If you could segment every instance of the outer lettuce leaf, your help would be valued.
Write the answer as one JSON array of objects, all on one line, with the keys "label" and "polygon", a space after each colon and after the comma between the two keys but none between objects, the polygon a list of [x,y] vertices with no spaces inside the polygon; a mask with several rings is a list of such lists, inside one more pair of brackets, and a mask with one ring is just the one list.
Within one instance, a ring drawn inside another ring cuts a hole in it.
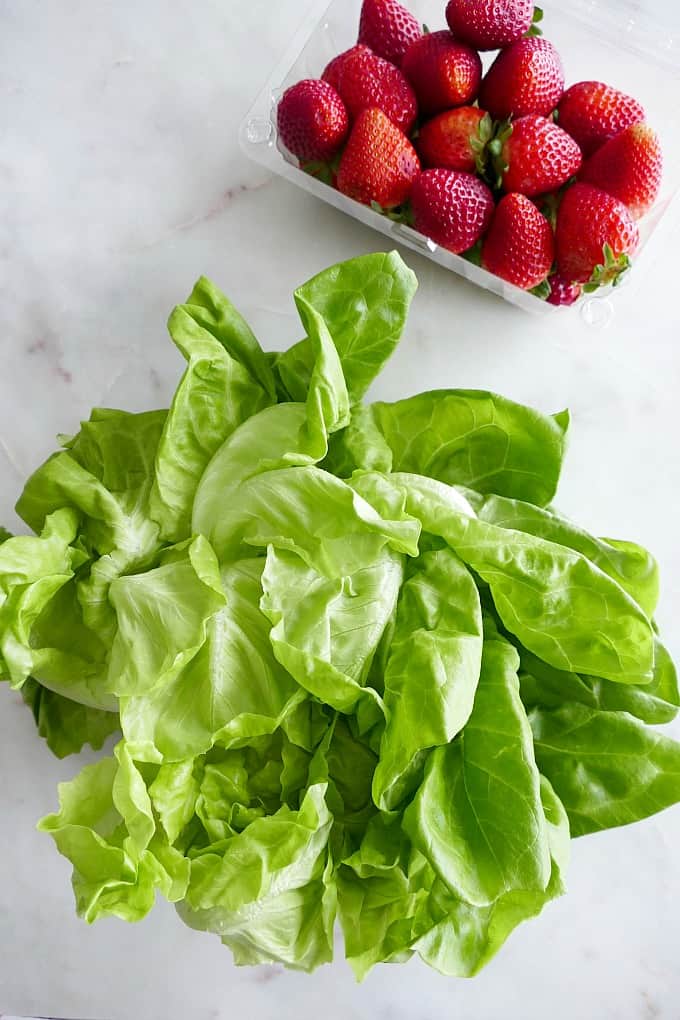
[{"label": "outer lettuce leaf", "polygon": [[621,683],[651,683],[654,663],[654,632],[648,617],[618,584],[580,553],[534,536],[489,524],[460,509],[461,494],[443,484],[419,476],[396,473],[387,477],[376,474],[357,474],[351,484],[383,513],[402,518],[420,520],[424,531],[441,536],[489,586],[496,609],[505,627],[527,648],[556,668],[596,675]]},{"label": "outer lettuce leaf", "polygon": [[480,519],[497,526],[527,533],[580,552],[622,587],[641,607],[651,620],[657,605],[659,594],[659,576],[658,565],[649,552],[634,543],[595,538],[568,519],[553,510],[543,510],[527,503],[491,495],[475,504],[474,497],[470,497]]},{"label": "outer lettuce leaf", "polygon": [[105,758],[96,764],[87,766],[73,781],[59,785],[60,812],[43,819],[38,828],[52,835],[60,853],[73,863],[73,884],[78,912],[88,923],[106,915],[114,915],[128,921],[138,921],[153,907],[157,888],[173,903],[185,895],[189,879],[189,862],[168,844],[166,839],[157,829],[144,780],[123,745],[118,744],[115,758]]},{"label": "outer lettuce leaf", "polygon": [[119,696],[144,694],[174,678],[193,657],[206,641],[208,622],[225,604],[217,561],[207,541],[201,536],[164,553],[159,567],[142,574],[117,579],[111,586],[110,598],[117,615],[118,629],[112,646],[108,682],[110,690]]},{"label": "outer lettuce leaf", "polygon": [[153,565],[161,547],[157,526],[149,516],[149,498],[153,480],[154,458],[166,417],[165,410],[132,415],[122,411],[95,409],[76,437],[66,441],[66,452],[54,455],[29,479],[16,509],[32,527],[38,528],[46,513],[67,505],[78,511],[80,518],[77,544],[96,554],[89,571],[78,578],[77,590],[84,623],[109,647],[115,632],[115,615],[108,600],[110,582],[119,576],[144,570]]},{"label": "outer lettuce leaf", "polygon": [[309,787],[298,812],[282,806],[276,814],[256,820],[241,833],[226,841],[222,853],[206,852],[192,861],[190,886],[180,912],[184,920],[193,927],[214,932],[231,948],[237,965],[273,962],[281,962],[294,969],[309,971],[332,958],[332,931],[335,914],[335,894],[327,852],[327,845],[333,820],[325,801],[326,784],[320,783]]},{"label": "outer lettuce leaf", "polygon": [[346,860],[337,872],[339,913],[343,928],[347,957],[357,978],[361,980],[377,962],[405,962],[416,951],[426,963],[448,976],[471,977],[484,967],[498,951],[514,928],[523,921],[540,913],[546,903],[564,892],[564,879],[569,857],[569,828],[566,813],[547,780],[541,777],[541,802],[551,854],[551,878],[545,891],[514,891],[506,894],[487,907],[476,907],[455,898],[419,853],[409,849],[399,825],[399,817],[381,815],[370,822],[359,850]]},{"label": "outer lettuce leaf", "polygon": [[[186,303],[174,311],[183,312],[199,327],[204,330],[204,340],[212,335],[236,362],[245,367],[251,376],[273,402],[276,398],[276,387],[275,380],[267,359],[249,325],[226,296],[206,277],[200,277]],[[197,335],[181,325],[182,316],[177,313],[179,339],[170,332],[178,346],[187,335],[191,339]]]},{"label": "outer lettuce leaf", "polygon": [[471,575],[450,549],[423,554],[409,569],[409,575],[402,589],[384,677],[387,723],[380,747],[380,759],[373,782],[373,794],[376,804],[383,810],[392,810],[417,782],[423,752],[430,747],[448,744],[462,729],[470,718],[482,660],[482,618],[478,592]]},{"label": "outer lettuce leaf", "polygon": [[54,693],[31,678],[22,686],[22,696],[34,715],[39,735],[45,739],[49,747],[59,759],[81,752],[87,744],[95,750],[99,750],[110,735],[119,731],[120,723],[117,713],[91,708]]},{"label": "outer lettuce leaf", "polygon": [[[356,402],[362,397],[398,344],[417,285],[416,277],[396,252],[366,255],[332,267],[319,274],[296,291],[295,299],[299,310],[302,304],[311,305],[325,321],[337,349],[351,399]],[[314,364],[313,341],[305,339],[277,357],[275,363],[276,371],[289,398],[296,401],[305,401]]]},{"label": "outer lettuce leaf", "polygon": [[[370,406],[374,424],[392,452],[392,470],[423,475],[449,484],[463,485],[482,493],[492,492],[544,506],[554,498],[566,448],[569,417],[567,411],[551,417],[492,393],[470,390],[443,390],[426,393],[391,404],[377,403]],[[372,464],[363,460],[356,463],[355,468],[372,469]],[[350,445],[359,454],[362,450],[355,441]]]},{"label": "outer lettuce leaf", "polygon": [[578,703],[565,703],[561,708],[551,711],[536,709],[530,713],[536,757],[540,769],[549,779],[567,811],[573,837],[604,829],[628,824],[650,816],[680,801],[680,743],[647,728],[626,713],[601,712]]},{"label": "outer lettuce leaf", "polygon": [[[276,730],[306,695],[275,659],[269,639],[270,623],[258,608],[262,593],[261,576],[265,560],[241,561],[221,570],[221,589],[224,593],[224,605],[204,623],[206,635],[199,650],[183,669],[147,693],[121,699],[121,719],[125,735],[135,757],[144,761],[183,761],[208,751],[215,743],[228,747]],[[164,628],[156,634],[167,640]]]},{"label": "outer lettuce leaf", "polygon": [[35,619],[30,630],[30,673],[45,687],[60,695],[89,707],[114,712],[118,711],[115,697],[107,691],[106,681],[108,648],[97,632],[87,627],[84,622],[82,608],[78,599],[78,580],[74,577],[61,586],[46,603]]},{"label": "outer lettuce leaf", "polygon": [[158,529],[148,515],[148,500],[153,478],[153,462],[166,416],[166,411],[154,411],[138,414],[100,409],[95,409],[76,437],[68,442],[68,449],[49,458],[29,479],[17,504],[17,512],[36,532],[41,529],[47,516],[60,508],[71,507],[80,513],[82,534],[88,546],[101,555],[117,549],[126,553],[130,561],[142,563],[158,544]]},{"label": "outer lettuce leaf", "polygon": [[404,816],[404,827],[413,842],[453,894],[462,901],[480,907],[489,906],[501,897],[516,891],[543,893],[550,879],[550,850],[540,795],[539,775],[533,754],[531,729],[519,696],[518,668],[520,660],[514,648],[499,636],[490,634],[485,642],[478,688],[469,722],[455,741],[434,751],[429,758],[423,783]]},{"label": "outer lettuce leaf", "polygon": [[541,776],[541,799],[546,822],[551,854],[551,877],[545,892],[513,891],[501,897],[487,908],[475,908],[451,898],[442,883],[435,883],[428,906],[433,919],[439,920],[414,943],[413,947],[425,962],[446,976],[471,977],[477,974],[495,955],[515,928],[524,921],[539,914],[547,903],[565,892],[564,879],[569,859],[570,844],[569,823],[563,807],[548,782]]},{"label": "outer lettuce leaf", "polygon": [[525,650],[521,650],[521,668],[520,679],[522,700],[528,708],[537,707],[558,708],[566,701],[574,701],[602,711],[627,712],[648,724],[656,725],[668,723],[677,717],[680,706],[677,670],[666,648],[656,637],[653,680],[648,684],[621,684],[594,677],[582,676],[556,669]]},{"label": "outer lettuce leaf", "polygon": [[228,502],[239,499],[239,485],[261,473],[283,468],[314,465],[327,455],[328,435],[347,423],[349,412],[348,396],[337,353],[323,321],[311,306],[301,302],[300,307],[314,342],[316,356],[306,402],[280,404],[253,415],[224,442],[208,466],[195,494],[193,514],[194,531],[209,534]]},{"label": "outer lettuce leaf", "polygon": [[316,572],[295,554],[270,548],[262,578],[264,594],[260,607],[272,624],[271,641],[276,658],[303,688],[332,708],[345,713],[358,712],[361,722],[370,726],[382,718],[382,706],[374,689],[364,687],[372,660],[383,633],[395,609],[403,574],[403,558],[385,546],[378,554],[373,562],[347,576],[330,579]]},{"label": "outer lettuce leaf", "polygon": [[155,478],[151,496],[152,516],[159,523],[164,540],[178,543],[191,535],[191,512],[196,488],[211,458],[228,436],[247,419],[276,401],[274,379],[266,359],[249,327],[224,295],[205,278],[200,278],[186,304],[176,308],[170,317],[168,328],[172,339],[187,361],[187,368],[174,398],[158,449]]},{"label": "outer lettuce leaf", "polygon": [[77,534],[78,517],[73,510],[64,507],[47,517],[40,537],[22,536],[6,540],[0,547],[0,652],[4,661],[4,671],[8,674],[13,686],[20,687],[32,673],[37,674],[44,656],[39,642],[34,634],[34,627],[45,610],[74,575],[74,570],[82,563],[84,555],[70,546]]}]

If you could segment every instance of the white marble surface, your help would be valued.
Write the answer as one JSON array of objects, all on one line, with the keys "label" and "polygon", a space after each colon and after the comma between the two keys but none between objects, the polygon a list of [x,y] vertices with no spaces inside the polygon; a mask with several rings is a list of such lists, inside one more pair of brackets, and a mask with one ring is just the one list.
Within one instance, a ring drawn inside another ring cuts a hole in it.
[{"label": "white marble surface", "polygon": [[[21,478],[53,448],[55,433],[71,431],[94,402],[136,409],[165,403],[181,365],[164,334],[164,319],[200,273],[207,273],[236,300],[268,347],[281,347],[298,337],[290,292],[298,284],[329,263],[382,246],[380,237],[246,162],[236,143],[237,125],[302,16],[301,0],[172,0],[0,0],[0,516],[10,527]],[[89,928],[75,918],[66,864],[34,829],[35,820],[55,805],[55,782],[73,775],[80,763],[54,761],[33,732],[32,720],[15,695],[2,688],[0,705],[0,1012],[118,1020],[231,1017],[348,1020],[544,1020],[676,1020],[680,1015],[680,808],[630,829],[582,840],[574,845],[569,895],[516,933],[498,959],[474,982],[450,982],[417,965],[378,970],[359,988],[342,961],[308,978],[273,969],[237,970],[216,939],[186,930],[166,904],[134,928],[112,920]],[[560,503],[593,530],[648,542],[660,558],[665,586],[659,617],[675,655],[680,655],[680,585],[678,412],[680,320],[673,252],[678,209],[655,238],[637,279],[618,296],[616,315],[607,330],[588,329],[578,315],[534,320],[409,253],[407,257],[422,282],[406,340],[377,388],[383,398],[443,384],[492,388],[552,411],[569,404],[575,420]],[[672,0],[665,0],[666,15],[678,22]]]}]

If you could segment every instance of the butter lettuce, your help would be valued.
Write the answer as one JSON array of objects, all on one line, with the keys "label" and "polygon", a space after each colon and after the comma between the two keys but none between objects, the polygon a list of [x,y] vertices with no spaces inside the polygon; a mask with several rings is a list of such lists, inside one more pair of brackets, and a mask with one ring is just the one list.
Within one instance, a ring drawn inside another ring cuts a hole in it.
[{"label": "butter lettuce", "polygon": [[29,479],[16,507],[33,534],[13,537],[0,528],[0,677],[22,693],[49,748],[60,758],[117,739],[114,749],[59,787],[59,810],[39,823],[72,865],[76,910],[88,923],[109,915],[139,922],[163,894],[189,926],[218,935],[240,965],[275,963],[308,972],[332,959],[335,921],[343,931],[347,960],[360,980],[377,964],[418,957],[445,975],[471,977],[487,964],[516,927],[565,892],[571,837],[633,822],[680,801],[680,745],[652,727],[673,720],[680,706],[677,673],[653,618],[659,597],[659,571],[653,556],[633,542],[591,536],[553,506],[568,439],[569,414],[547,415],[486,391],[445,389],[390,403],[363,400],[400,338],[417,281],[396,253],[378,253],[330,267],[294,292],[302,339],[285,352],[266,353],[233,304],[205,277],[169,318],[169,334],[187,363],[170,408],[138,414],[99,408]]}]

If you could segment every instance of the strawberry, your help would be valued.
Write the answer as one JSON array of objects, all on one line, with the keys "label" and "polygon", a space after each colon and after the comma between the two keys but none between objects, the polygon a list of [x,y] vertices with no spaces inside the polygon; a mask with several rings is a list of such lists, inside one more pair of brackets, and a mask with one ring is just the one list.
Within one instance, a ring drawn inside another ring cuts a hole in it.
[{"label": "strawberry", "polygon": [[404,75],[397,67],[373,53],[367,46],[357,45],[330,61],[321,78],[334,87],[344,102],[351,120],[355,120],[363,110],[369,108],[380,108],[399,129],[407,133],[411,130],[417,116],[417,103],[413,89]]},{"label": "strawberry", "polygon": [[639,243],[638,228],[626,206],[605,192],[584,183],[577,183],[566,191],[557,215],[556,244],[558,274],[567,280],[588,285],[586,289],[617,282],[630,265],[629,256],[634,253]]},{"label": "strawberry", "polygon": [[424,124],[420,129],[417,141],[417,147],[423,166],[435,168],[439,167],[468,172],[474,172],[480,162],[486,144],[491,140],[493,133],[493,123],[488,114],[476,107],[462,106],[440,114]]},{"label": "strawberry", "polygon": [[637,123],[625,129],[598,149],[585,164],[581,177],[582,181],[607,192],[628,207],[634,218],[638,219],[648,212],[656,200],[660,189],[663,169],[663,158],[660,142],[656,133],[647,124]]},{"label": "strawberry", "polygon": [[558,274],[554,274],[549,279],[550,293],[546,300],[550,304],[557,306],[571,306],[581,297],[583,287],[579,284],[570,282]]},{"label": "strawberry", "polygon": [[277,118],[279,136],[287,150],[303,161],[327,161],[333,158],[343,145],[349,128],[347,111],[338,93],[326,82],[319,80],[303,80],[294,85],[285,92],[278,105]]},{"label": "strawberry", "polygon": [[411,44],[402,59],[402,69],[413,85],[421,112],[426,115],[434,114],[449,108],[471,103],[477,95],[481,81],[482,71],[481,59],[476,51],[455,39],[449,31],[443,30],[425,35]]},{"label": "strawberry", "polygon": [[585,157],[589,156],[616,134],[633,124],[644,121],[645,115],[642,105],[635,99],[618,90],[598,81],[584,81],[571,86],[563,95],[558,107],[558,122],[578,143]]},{"label": "strawberry", "polygon": [[582,161],[581,151],[575,141],[563,130],[552,121],[537,115],[529,115],[504,126],[489,147],[498,171],[498,184],[507,192],[516,192],[531,196],[550,192],[562,185],[579,171]]},{"label": "strawberry", "polygon": [[446,19],[451,31],[457,38],[478,50],[494,50],[506,47],[524,35],[531,26],[534,12],[533,0],[449,0],[446,10]]},{"label": "strawberry", "polygon": [[535,114],[546,116],[551,113],[561,98],[564,88],[564,74],[561,59],[555,47],[548,40],[538,37],[524,37],[500,52],[484,78],[479,95],[479,105],[498,120]]},{"label": "strawberry", "polygon": [[554,260],[555,249],[553,232],[547,220],[526,196],[512,193],[503,197],[498,205],[482,249],[482,266],[494,274],[524,290],[531,290],[541,284],[549,274]]},{"label": "strawberry", "polygon": [[338,168],[337,187],[340,192],[364,204],[377,204],[386,210],[402,205],[408,199],[412,184],[420,169],[419,159],[409,140],[379,108],[370,108],[360,113],[353,127]]},{"label": "strawberry", "polygon": [[422,171],[414,182],[411,197],[414,227],[437,244],[456,254],[462,253],[472,247],[486,230],[493,214],[494,206],[493,197],[488,187],[474,175],[441,168]]},{"label": "strawberry", "polygon": [[360,22],[358,42],[370,47],[377,55],[399,66],[408,46],[423,35],[420,23],[415,16],[396,0],[363,0]]}]

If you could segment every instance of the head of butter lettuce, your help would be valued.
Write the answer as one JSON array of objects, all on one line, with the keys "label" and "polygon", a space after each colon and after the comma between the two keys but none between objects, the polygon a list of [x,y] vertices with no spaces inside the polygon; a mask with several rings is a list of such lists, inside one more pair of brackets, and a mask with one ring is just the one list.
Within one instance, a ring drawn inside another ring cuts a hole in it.
[{"label": "head of butter lettuce", "polygon": [[218,934],[240,964],[275,962],[307,972],[332,959],[335,920],[343,929],[347,959],[360,979],[378,962],[403,962],[415,954],[445,975],[473,976],[492,958],[514,928],[564,892],[571,838],[642,819],[680,800],[680,746],[654,728],[675,718],[679,703],[676,672],[654,624],[659,575],[652,555],[630,541],[593,537],[553,507],[567,438],[569,414],[546,415],[489,392],[441,389],[391,403],[364,401],[367,390],[399,341],[416,285],[413,274],[394,253],[369,255],[330,268],[295,291],[303,338],[284,353],[266,353],[231,302],[205,278],[170,316],[168,331],[187,363],[170,409],[137,414],[101,408],[29,479],[17,505],[31,536],[0,535],[0,673],[32,706],[39,732],[59,757],[119,735],[113,752],[59,787],[59,810],[39,823],[71,862],[77,910],[88,922],[109,915],[136,922],[149,912],[160,890],[188,925]]}]

